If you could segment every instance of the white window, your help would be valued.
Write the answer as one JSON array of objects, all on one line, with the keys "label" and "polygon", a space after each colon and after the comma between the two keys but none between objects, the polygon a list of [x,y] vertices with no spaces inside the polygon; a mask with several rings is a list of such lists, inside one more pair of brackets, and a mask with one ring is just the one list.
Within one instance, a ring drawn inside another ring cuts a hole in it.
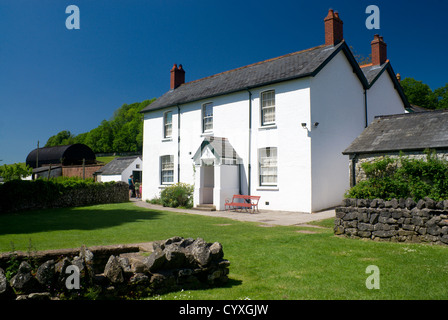
[{"label": "white window", "polygon": [[212,131],[213,129],[213,103],[207,103],[202,106],[202,120],[203,132]]},{"label": "white window", "polygon": [[161,184],[169,184],[173,183],[174,179],[174,156],[172,155],[168,155],[164,156],[161,156],[160,160],[161,164]]},{"label": "white window", "polygon": [[164,113],[164,138],[168,138],[172,136],[172,112],[170,111]]},{"label": "white window", "polygon": [[259,168],[260,182],[260,186],[277,186],[277,147],[269,147],[265,148],[259,149]]},{"label": "white window", "polygon": [[265,125],[274,124],[275,122],[275,91],[273,90],[269,90],[271,91],[266,91],[261,93],[261,122],[262,126]]}]

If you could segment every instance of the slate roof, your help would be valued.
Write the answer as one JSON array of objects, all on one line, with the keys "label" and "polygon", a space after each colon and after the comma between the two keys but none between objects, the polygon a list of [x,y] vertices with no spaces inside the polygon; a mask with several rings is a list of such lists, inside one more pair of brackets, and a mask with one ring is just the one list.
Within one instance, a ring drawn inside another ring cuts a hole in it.
[{"label": "slate roof", "polygon": [[[177,88],[169,91],[152,103],[143,109],[141,112],[145,112],[195,101],[216,96],[230,93],[279,82],[310,76],[316,75],[340,50],[344,50],[349,60],[358,66],[346,43],[344,41],[334,46],[327,46],[323,45],[256,63],[232,70],[194,81],[183,84]],[[363,83],[365,79],[360,68],[354,68]]]},{"label": "slate roof", "polygon": [[369,65],[365,66],[361,66],[361,69],[369,84],[370,87],[386,68],[388,63],[384,63],[383,65],[373,65],[375,66]]},{"label": "slate roof", "polygon": [[384,116],[375,117],[374,121],[353,141],[347,149],[342,154],[369,153],[400,151],[423,150],[428,148],[433,149],[443,149],[448,148],[448,110],[439,110],[437,111],[423,112]]},{"label": "slate roof", "polygon": [[107,175],[113,175],[120,174],[127,168],[136,160],[134,159],[140,158],[137,156],[133,156],[129,157],[124,157],[116,158],[111,161],[99,170],[95,172],[98,174]]}]

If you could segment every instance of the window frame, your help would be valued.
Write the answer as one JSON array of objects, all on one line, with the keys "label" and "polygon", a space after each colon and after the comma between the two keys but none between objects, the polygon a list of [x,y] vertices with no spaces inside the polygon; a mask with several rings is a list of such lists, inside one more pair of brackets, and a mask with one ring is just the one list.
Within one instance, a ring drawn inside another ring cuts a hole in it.
[{"label": "window frame", "polygon": [[[172,138],[173,134],[173,125],[172,127],[173,121],[173,112],[171,111],[165,111],[163,117],[163,138],[166,139]],[[171,116],[171,121],[169,124],[167,121],[167,117],[169,113]],[[167,133],[167,127],[170,126],[170,127],[171,132],[169,136]]]},{"label": "window frame", "polygon": [[[275,93],[275,89],[271,89],[260,92],[260,122],[262,127],[265,126],[271,126],[275,125],[276,121],[276,109],[275,98],[276,94]],[[265,110],[268,109],[273,109],[273,118],[275,118],[271,121],[265,121]],[[267,99],[263,96],[270,93],[272,93],[272,98],[268,100],[273,101],[273,105],[265,106],[263,106],[265,100]]]},{"label": "window frame", "polygon": [[[278,185],[278,148],[276,147],[266,147],[262,148],[258,148],[258,165],[259,186],[262,187],[277,187]],[[269,161],[275,160],[275,165],[264,165],[263,167],[263,163],[262,159],[263,153],[265,154],[269,153],[270,155],[271,156],[266,156],[266,158],[271,158],[271,160]],[[275,174],[264,174],[262,173],[263,169],[275,169]],[[275,176],[275,181],[263,182],[264,181],[263,177],[267,177],[268,176]],[[275,157],[271,154],[275,152]]]},{"label": "window frame", "polygon": [[[203,104],[202,103],[201,114],[202,132],[204,133],[213,132],[213,106],[214,108],[213,102],[208,102]],[[205,120],[207,119],[211,119],[211,128],[207,128],[206,130],[206,125]],[[209,105],[211,108],[211,116],[206,116],[206,109]]]},{"label": "window frame", "polygon": [[[174,183],[174,155],[162,155],[164,156],[160,156],[160,184],[163,185],[170,185]],[[164,181],[165,176],[164,173],[170,172],[168,171],[171,171],[171,181]],[[164,167],[164,163],[167,164],[172,164],[172,167],[168,169],[165,169]],[[169,157],[169,162],[164,162],[164,158],[166,158]]]}]

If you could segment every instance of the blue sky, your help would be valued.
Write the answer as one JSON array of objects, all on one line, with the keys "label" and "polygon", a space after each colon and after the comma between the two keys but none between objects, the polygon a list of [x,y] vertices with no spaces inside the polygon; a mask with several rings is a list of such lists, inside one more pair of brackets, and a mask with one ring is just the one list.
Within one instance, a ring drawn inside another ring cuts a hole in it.
[{"label": "blue sky", "polygon": [[[114,111],[122,105],[159,97],[169,89],[170,69],[174,63],[182,64],[186,72],[186,82],[256,62],[324,44],[324,29],[323,20],[330,8],[338,11],[344,23],[344,39],[360,54],[368,57],[373,34],[380,33],[388,45],[388,56],[395,71],[406,77],[412,77],[427,84],[433,89],[448,84],[447,40],[447,24],[448,0],[406,1],[302,1],[186,0],[0,0],[0,161],[0,165],[24,161],[29,152],[36,147],[38,139],[42,147],[49,137],[63,130],[68,130],[75,134],[86,132],[98,126],[103,119],[109,120]],[[380,30],[368,30],[364,24],[368,16],[365,12],[367,6],[374,4],[380,8]],[[65,11],[68,5],[77,5],[80,11],[80,30],[68,30],[65,25],[68,15]]]}]

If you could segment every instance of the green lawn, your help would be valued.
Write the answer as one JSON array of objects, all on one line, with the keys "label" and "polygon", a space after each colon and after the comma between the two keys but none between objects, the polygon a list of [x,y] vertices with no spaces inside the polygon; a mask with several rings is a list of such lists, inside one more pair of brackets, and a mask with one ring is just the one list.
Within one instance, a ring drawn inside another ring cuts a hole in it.
[{"label": "green lawn", "polygon": [[[443,246],[379,242],[340,238],[333,235],[331,220],[321,222],[322,229],[300,228],[296,226],[286,227],[261,227],[256,223],[234,221],[228,219],[152,210],[137,207],[131,203],[125,203],[66,209],[42,210],[0,215],[0,251],[11,251],[11,243],[16,250],[27,251],[30,244],[37,250],[97,245],[143,242],[164,239],[174,236],[202,238],[209,242],[219,241],[223,245],[225,257],[231,262],[229,283],[226,287],[207,290],[188,291],[172,293],[156,298],[171,299],[362,299],[448,299],[448,247]],[[365,284],[368,275],[365,271],[368,265],[377,265],[380,271],[380,290],[368,290]],[[299,233],[300,230],[317,231],[317,233]]]}]

